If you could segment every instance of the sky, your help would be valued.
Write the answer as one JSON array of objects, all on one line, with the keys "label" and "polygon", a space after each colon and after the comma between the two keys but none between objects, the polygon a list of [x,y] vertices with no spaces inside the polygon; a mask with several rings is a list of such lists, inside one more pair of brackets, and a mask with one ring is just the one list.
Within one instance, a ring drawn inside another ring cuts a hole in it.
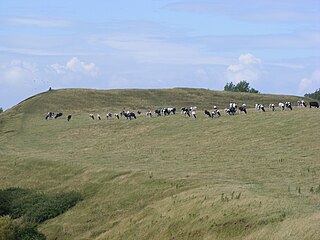
[{"label": "sky", "polygon": [[244,80],[262,93],[299,95],[312,92],[320,87],[320,0],[314,0],[197,0],[93,0],[89,1],[69,0],[0,0],[0,107],[8,109],[26,98],[49,89],[74,88],[113,89],[136,88],[169,88],[178,87],[203,88],[221,91],[227,82],[237,83]]}]

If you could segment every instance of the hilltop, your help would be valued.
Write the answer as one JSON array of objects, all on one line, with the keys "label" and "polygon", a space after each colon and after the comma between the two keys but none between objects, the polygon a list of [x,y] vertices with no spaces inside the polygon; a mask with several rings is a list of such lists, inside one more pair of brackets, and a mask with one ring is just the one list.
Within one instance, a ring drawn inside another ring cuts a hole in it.
[{"label": "hilltop", "polygon": [[[206,118],[201,111],[214,105],[224,108],[232,101],[253,107],[256,102],[267,105],[271,102],[291,101],[295,104],[301,97],[289,96],[219,92],[202,89],[112,90],[63,89],[38,94],[24,101],[0,115],[0,188],[20,187],[50,194],[75,191],[81,194],[83,200],[65,213],[40,224],[39,229],[49,239],[295,239],[319,239],[320,233],[318,225],[320,218],[320,177],[319,109],[301,108],[294,107],[293,111],[257,112],[250,108],[248,114],[224,115],[216,119]],[[180,113],[166,117],[148,117],[141,115],[135,120],[90,120],[88,113],[103,113],[125,109],[142,110],[171,106],[179,107],[197,105],[199,110],[197,119],[183,117]],[[44,116],[49,111],[73,113],[73,119],[68,123],[66,118],[45,120]]]},{"label": "hilltop", "polygon": [[239,104],[246,103],[249,107],[253,107],[257,102],[267,106],[272,102],[276,104],[281,101],[283,102],[290,101],[294,103],[303,98],[296,96],[279,95],[265,94],[239,93],[220,91],[215,91],[204,89],[180,88],[172,89],[137,89],[115,90],[72,89],[63,89],[44,92],[29,98],[17,105],[12,109],[35,113],[46,112],[51,109],[54,111],[83,111],[85,112],[99,110],[118,111],[124,109],[139,110],[147,110],[162,107],[174,106],[178,107],[191,106],[198,106],[199,109],[212,109],[213,105],[221,106],[219,108],[224,108],[228,106],[230,102],[236,102]]}]

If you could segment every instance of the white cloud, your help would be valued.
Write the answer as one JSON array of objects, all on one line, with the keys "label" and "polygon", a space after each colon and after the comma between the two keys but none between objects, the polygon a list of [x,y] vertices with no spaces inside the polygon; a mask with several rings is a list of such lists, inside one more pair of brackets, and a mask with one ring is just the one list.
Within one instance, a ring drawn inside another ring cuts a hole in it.
[{"label": "white cloud", "polygon": [[64,65],[56,64],[58,63],[52,64],[50,65],[51,69],[52,69],[58,74],[63,74],[69,72],[78,73],[91,76],[94,77],[98,74],[98,69],[96,65],[93,62],[89,63],[84,62],[79,60],[77,57],[73,57]]},{"label": "white cloud", "polygon": [[36,65],[31,63],[19,60],[14,60],[7,64],[3,64],[1,67],[0,79],[5,83],[11,85],[19,87],[24,86],[30,83],[30,81],[31,81],[35,82],[38,78],[38,70]]},{"label": "white cloud", "polygon": [[304,93],[308,92],[312,92],[319,88],[320,84],[320,69],[318,69],[314,71],[310,77],[301,79],[299,84],[299,88],[300,92]]},{"label": "white cloud", "polygon": [[263,71],[262,70],[262,63],[260,59],[248,53],[249,54],[242,54],[239,56],[238,63],[229,65],[227,69],[226,75],[229,81],[236,83],[240,82],[240,81],[244,80],[251,83],[258,80],[262,75]]}]

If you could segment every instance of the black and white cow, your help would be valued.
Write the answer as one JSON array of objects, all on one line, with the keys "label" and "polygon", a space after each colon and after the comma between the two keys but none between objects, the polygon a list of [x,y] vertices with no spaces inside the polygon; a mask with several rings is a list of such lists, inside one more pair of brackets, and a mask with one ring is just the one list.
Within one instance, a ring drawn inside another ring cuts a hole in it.
[{"label": "black and white cow", "polygon": [[113,114],[110,112],[109,111],[106,115],[106,118],[107,120],[112,118]]},{"label": "black and white cow", "polygon": [[285,104],[281,102],[280,101],[279,106],[280,110],[283,111],[285,110]]},{"label": "black and white cow", "polygon": [[150,118],[151,116],[152,118],[152,112],[151,111],[147,111],[146,114],[146,116]]},{"label": "black and white cow", "polygon": [[50,118],[53,118],[54,116],[54,112],[48,112],[45,118],[46,120]]},{"label": "black and white cow", "polygon": [[60,118],[62,117],[63,113],[60,112],[55,115],[55,119]]},{"label": "black and white cow", "polygon": [[100,120],[101,120],[101,118],[100,114],[97,114],[97,119]]},{"label": "black and white cow", "polygon": [[160,109],[156,109],[154,112],[158,117],[162,115],[161,114],[162,110]]},{"label": "black and white cow", "polygon": [[312,107],[319,108],[319,103],[315,101],[311,101],[313,102],[309,102],[310,109]]},{"label": "black and white cow", "polygon": [[285,105],[285,107],[290,109],[291,110],[292,110],[292,106],[291,102],[286,102]]},{"label": "black and white cow", "polygon": [[115,118],[119,119],[119,115],[120,114],[116,113],[114,114]]},{"label": "black and white cow", "polygon": [[128,112],[123,112],[123,115],[126,119],[131,120],[132,120],[132,118],[136,119],[136,116],[134,112],[126,111]]},{"label": "black and white cow", "polygon": [[212,116],[212,114],[210,113],[211,112],[205,109],[204,112],[205,115],[211,118]]},{"label": "black and white cow", "polygon": [[297,103],[298,107],[306,107],[306,104],[304,100],[298,100]]},{"label": "black and white cow", "polygon": [[261,113],[261,111],[265,112],[265,109],[263,105],[259,103],[256,103],[255,105],[255,109],[256,111],[260,111]]},{"label": "black and white cow", "polygon": [[247,109],[246,104],[241,104],[243,105],[239,107],[239,111],[241,112],[245,112],[243,113],[247,114]]},{"label": "black and white cow", "polygon": [[275,105],[272,103],[271,104],[270,102],[269,107],[272,111],[275,111]]},{"label": "black and white cow", "polygon": [[93,114],[89,114],[89,116],[93,121],[95,119]]}]

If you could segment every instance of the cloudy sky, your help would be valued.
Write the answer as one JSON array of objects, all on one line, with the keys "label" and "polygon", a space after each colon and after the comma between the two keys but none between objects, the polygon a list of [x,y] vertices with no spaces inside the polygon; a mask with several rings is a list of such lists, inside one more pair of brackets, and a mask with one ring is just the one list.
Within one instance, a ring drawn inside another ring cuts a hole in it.
[{"label": "cloudy sky", "polygon": [[314,91],[320,87],[320,0],[206,0],[202,1],[156,0],[92,0],[88,1],[68,0],[29,0],[0,0],[0,107],[7,109],[33,94],[52,88],[91,88],[102,89],[125,88],[162,88],[185,87],[208,88],[214,90],[222,90],[227,82],[249,81],[250,85],[264,93],[276,93],[298,95]]}]

